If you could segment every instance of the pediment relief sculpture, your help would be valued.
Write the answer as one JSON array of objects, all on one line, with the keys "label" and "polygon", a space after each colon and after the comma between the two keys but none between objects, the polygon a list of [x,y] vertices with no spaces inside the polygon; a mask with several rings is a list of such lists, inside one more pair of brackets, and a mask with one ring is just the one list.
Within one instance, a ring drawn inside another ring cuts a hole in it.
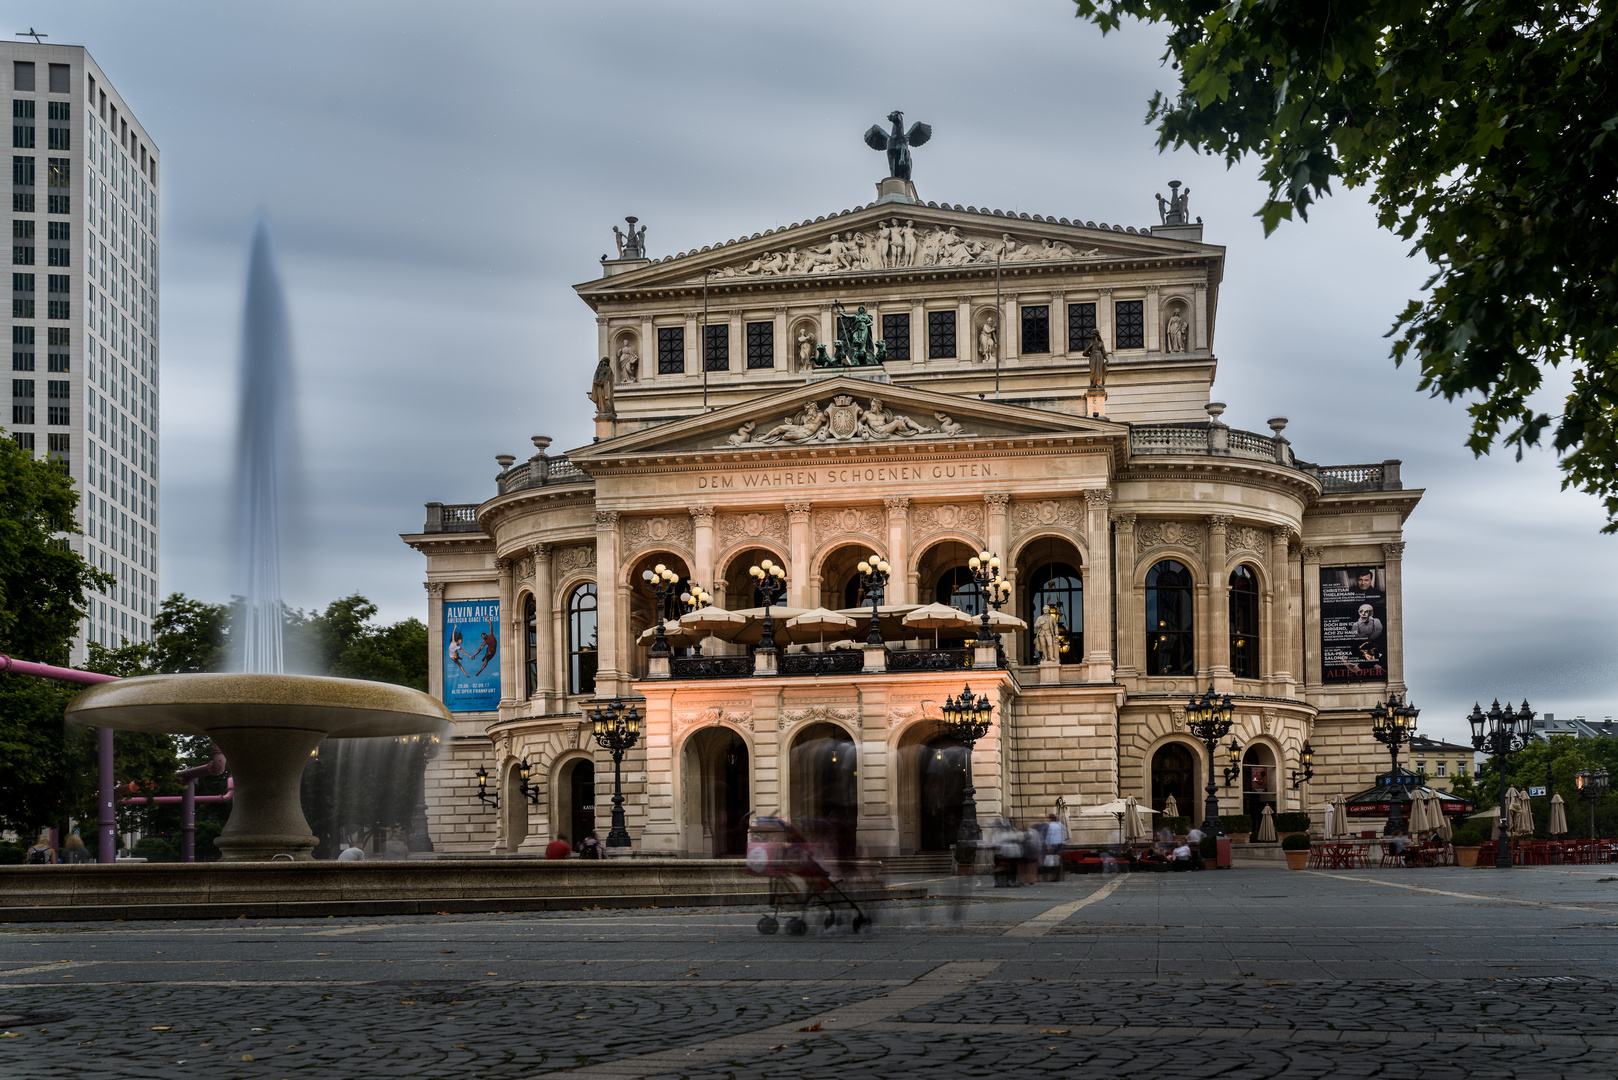
[{"label": "pediment relief sculpture", "polygon": [[718,269],[713,276],[728,278],[762,276],[803,276],[854,271],[936,266],[951,267],[984,264],[1043,261],[1072,261],[1107,257],[1098,247],[1079,248],[1047,237],[1028,243],[1005,231],[999,234],[964,232],[958,227],[917,227],[913,219],[897,217],[881,221],[875,230],[834,232],[827,241],[765,252],[747,262]]},{"label": "pediment relief sculpture", "polygon": [[1137,553],[1144,553],[1154,548],[1165,546],[1176,546],[1190,551],[1200,556],[1203,549],[1203,528],[1196,524],[1182,522],[1153,520],[1139,524],[1136,529]]},{"label": "pediment relief sculpture", "polygon": [[838,395],[823,408],[815,399],[808,400],[800,411],[784,418],[761,431],[759,421],[750,421],[742,425],[719,446],[737,447],[786,443],[796,444],[885,440],[897,437],[934,434],[962,435],[967,433],[945,413],[934,413],[939,426],[935,428],[922,424],[903,414],[889,411],[881,398],[873,397],[863,407],[851,395]]}]

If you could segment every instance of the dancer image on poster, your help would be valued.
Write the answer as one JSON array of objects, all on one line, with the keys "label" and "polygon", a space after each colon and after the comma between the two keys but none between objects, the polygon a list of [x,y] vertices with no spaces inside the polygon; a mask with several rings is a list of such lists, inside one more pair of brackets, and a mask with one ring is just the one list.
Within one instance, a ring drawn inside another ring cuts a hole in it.
[{"label": "dancer image on poster", "polygon": [[460,630],[454,630],[449,650],[449,659],[460,672],[468,678],[472,677],[463,665],[462,660],[464,655],[463,638]]},{"label": "dancer image on poster", "polygon": [[1368,642],[1373,641],[1381,636],[1383,632],[1383,623],[1375,617],[1373,605],[1368,604],[1361,604],[1357,610],[1358,620],[1350,626],[1355,638]]},{"label": "dancer image on poster", "polygon": [[[492,619],[488,623],[488,630],[483,633],[481,645],[479,651],[482,655],[483,661],[477,674],[481,675],[498,653],[498,642],[494,632],[494,625]],[[477,659],[477,654],[474,654],[473,660]]]}]

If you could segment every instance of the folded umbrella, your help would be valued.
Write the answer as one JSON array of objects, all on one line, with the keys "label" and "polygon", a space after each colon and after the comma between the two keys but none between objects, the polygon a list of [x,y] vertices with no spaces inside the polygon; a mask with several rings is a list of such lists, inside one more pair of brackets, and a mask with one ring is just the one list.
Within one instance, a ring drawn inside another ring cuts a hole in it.
[{"label": "folded umbrella", "polygon": [[1266,803],[1261,816],[1261,824],[1255,839],[1260,843],[1274,843],[1277,838],[1274,823],[1274,809]]},{"label": "folded umbrella", "polygon": [[1559,794],[1554,794],[1551,801],[1550,819],[1548,833],[1553,836],[1561,836],[1567,834],[1569,830],[1567,824],[1564,801]]},{"label": "folded umbrella", "polygon": [[1175,817],[1179,816],[1179,809],[1174,795],[1171,794],[1166,797],[1162,813],[1166,816]]}]

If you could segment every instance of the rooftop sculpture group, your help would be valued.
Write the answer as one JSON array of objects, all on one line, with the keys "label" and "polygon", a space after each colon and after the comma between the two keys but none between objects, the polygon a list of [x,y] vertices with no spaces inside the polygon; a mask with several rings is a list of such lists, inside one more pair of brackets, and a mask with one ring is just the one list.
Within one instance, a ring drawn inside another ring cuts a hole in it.
[{"label": "rooftop sculpture group", "polygon": [[913,219],[895,218],[880,222],[874,231],[833,233],[825,243],[764,252],[744,264],[717,269],[712,273],[719,278],[826,274],[850,271],[935,266],[945,267],[1047,260],[1071,260],[1103,257],[1100,248],[1077,249],[1064,242],[1046,237],[1035,243],[1024,243],[1008,232],[997,237],[963,235],[957,227],[917,227]]}]

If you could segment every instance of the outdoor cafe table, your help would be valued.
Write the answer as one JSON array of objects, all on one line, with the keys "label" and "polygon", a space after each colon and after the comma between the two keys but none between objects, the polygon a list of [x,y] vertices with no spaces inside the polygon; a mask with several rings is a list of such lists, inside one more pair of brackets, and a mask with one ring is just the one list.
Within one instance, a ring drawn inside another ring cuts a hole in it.
[{"label": "outdoor cafe table", "polygon": [[1322,869],[1351,869],[1369,866],[1369,848],[1376,841],[1366,840],[1333,839],[1312,842],[1309,852],[1308,867]]}]

